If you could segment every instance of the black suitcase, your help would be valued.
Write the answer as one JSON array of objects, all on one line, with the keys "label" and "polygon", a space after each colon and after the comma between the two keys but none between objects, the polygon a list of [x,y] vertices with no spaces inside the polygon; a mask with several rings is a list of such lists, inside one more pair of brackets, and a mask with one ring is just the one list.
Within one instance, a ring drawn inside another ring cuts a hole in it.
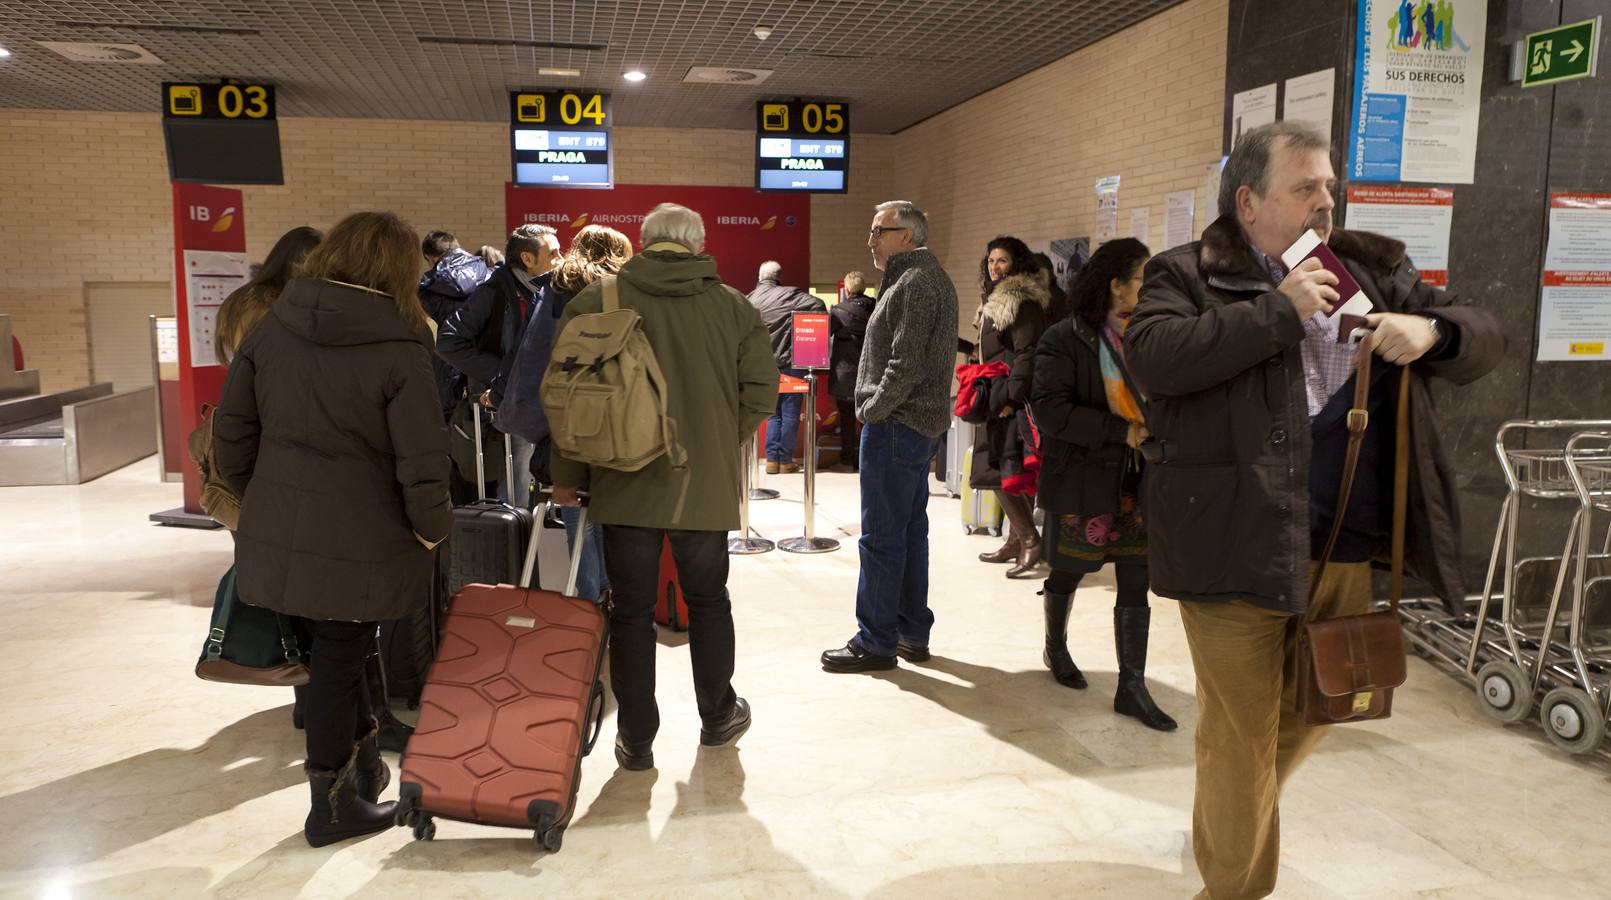
[{"label": "black suitcase", "polygon": [[[491,498],[483,497],[474,502],[454,509],[451,533],[445,547],[447,562],[446,596],[451,597],[468,584],[515,584],[520,576],[524,552],[532,524],[532,511]],[[505,486],[514,485],[513,456],[509,449],[510,442],[505,439]],[[482,444],[481,410],[478,404],[474,409],[474,435],[478,450]],[[486,484],[484,467],[478,464],[476,473],[478,484]],[[483,459],[478,451],[475,459]]]},{"label": "black suitcase", "polygon": [[443,546],[435,552],[431,593],[428,603],[416,607],[404,618],[382,622],[379,628],[379,652],[387,700],[404,703],[410,710],[417,707],[440,636],[440,628],[451,593],[447,591],[447,555]]}]

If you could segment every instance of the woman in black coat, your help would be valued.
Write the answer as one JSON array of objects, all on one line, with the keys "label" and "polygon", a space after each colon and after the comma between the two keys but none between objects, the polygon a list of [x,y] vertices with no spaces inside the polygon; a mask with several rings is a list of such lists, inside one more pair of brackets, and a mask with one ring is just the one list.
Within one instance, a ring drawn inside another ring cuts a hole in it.
[{"label": "woman in black coat", "polygon": [[399,618],[429,600],[434,567],[432,550],[450,531],[447,442],[431,367],[432,337],[415,292],[419,271],[418,234],[391,213],[359,213],[344,219],[304,260],[301,276],[289,282],[267,315],[243,342],[230,368],[214,423],[215,459],[221,474],[243,501],[236,545],[237,589],[247,603],[309,620],[314,636],[304,715],[311,808],[303,830],[310,845],[319,846],[391,827],[394,803],[376,803],[391,776],[379,753],[364,675],[379,621]]},{"label": "woman in black coat", "polygon": [[1029,403],[1034,376],[1034,348],[1048,324],[1050,306],[1049,273],[1042,273],[1026,245],[1016,237],[1002,236],[990,241],[980,271],[982,302],[976,323],[980,330],[979,363],[1004,362],[1010,369],[1003,397],[993,397],[989,421],[975,433],[975,449],[969,488],[994,491],[1008,521],[1007,536],[1002,548],[979,556],[982,562],[1015,564],[1006,574],[1011,579],[1033,573],[1041,562],[1040,541],[1034,527],[1032,497],[1003,491],[1002,465],[1009,452],[1009,443],[1021,439],[1018,415]]},{"label": "woman in black coat", "polygon": [[1088,684],[1067,650],[1067,623],[1074,594],[1083,576],[1113,562],[1118,590],[1113,622],[1120,677],[1113,709],[1163,732],[1177,728],[1174,720],[1157,708],[1146,687],[1144,677],[1150,619],[1146,534],[1138,500],[1143,463],[1138,447],[1147,434],[1141,398],[1124,370],[1121,335],[1137,300],[1149,251],[1140,241],[1127,237],[1103,244],[1079,274],[1072,289],[1073,315],[1049,328],[1038,345],[1032,403],[1041,432],[1043,461],[1037,498],[1045,521],[1044,553],[1053,570],[1044,585],[1045,637],[1044,661],[1060,684],[1082,690]]}]

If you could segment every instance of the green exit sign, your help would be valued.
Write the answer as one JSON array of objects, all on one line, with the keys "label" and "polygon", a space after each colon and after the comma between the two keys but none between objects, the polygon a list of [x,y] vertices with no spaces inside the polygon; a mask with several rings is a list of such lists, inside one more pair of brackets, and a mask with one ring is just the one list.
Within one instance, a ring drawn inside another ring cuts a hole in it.
[{"label": "green exit sign", "polygon": [[1531,34],[1526,37],[1522,81],[1524,87],[1540,86],[1596,75],[1600,18],[1591,19]]}]

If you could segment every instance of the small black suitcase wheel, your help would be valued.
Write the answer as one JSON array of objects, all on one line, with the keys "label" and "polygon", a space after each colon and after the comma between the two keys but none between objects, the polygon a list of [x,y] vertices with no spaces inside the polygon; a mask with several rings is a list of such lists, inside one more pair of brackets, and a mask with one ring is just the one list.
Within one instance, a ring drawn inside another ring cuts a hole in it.
[{"label": "small black suitcase wheel", "polygon": [[536,839],[541,849],[551,853],[560,851],[563,843],[564,827],[554,827],[536,834]]},{"label": "small black suitcase wheel", "polygon": [[433,820],[427,817],[413,826],[413,835],[416,840],[426,841],[430,841],[434,839],[436,832],[436,826]]}]

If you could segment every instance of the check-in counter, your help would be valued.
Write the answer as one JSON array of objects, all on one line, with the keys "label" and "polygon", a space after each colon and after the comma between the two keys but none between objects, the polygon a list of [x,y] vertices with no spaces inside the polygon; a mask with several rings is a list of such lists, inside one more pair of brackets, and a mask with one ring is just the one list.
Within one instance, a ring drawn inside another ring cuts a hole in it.
[{"label": "check-in counter", "polygon": [[79,484],[156,453],[155,402],[152,386],[113,394],[111,384],[98,384],[89,387],[0,401],[0,486]]}]

